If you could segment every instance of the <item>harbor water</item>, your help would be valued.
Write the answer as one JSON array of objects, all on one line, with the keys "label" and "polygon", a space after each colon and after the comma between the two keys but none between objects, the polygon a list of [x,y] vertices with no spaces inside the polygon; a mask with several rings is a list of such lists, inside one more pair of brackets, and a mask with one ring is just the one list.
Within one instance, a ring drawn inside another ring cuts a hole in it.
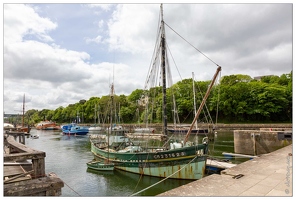
[{"label": "harbor water", "polygon": [[[62,197],[82,197],[117,196],[125,197],[134,195],[139,196],[154,196],[180,186],[192,182],[189,180],[181,180],[169,179],[162,181],[162,178],[143,176],[127,172],[116,170],[109,172],[101,172],[88,169],[86,163],[94,158],[90,148],[89,134],[101,134],[99,133],[91,132],[84,136],[75,136],[63,135],[61,131],[48,131],[32,129],[30,133],[33,135],[39,135],[39,139],[26,138],[26,145],[31,148],[46,152],[45,163],[45,170],[46,174],[53,172],[64,182],[64,186],[62,189]],[[209,150],[211,155],[222,160],[223,158],[222,152],[228,152],[233,153],[234,149],[233,138],[233,131],[229,131],[227,132],[218,132],[210,142]],[[242,162],[242,160],[229,160],[233,163]],[[200,136],[201,140],[204,136]],[[157,183],[154,187],[150,187]],[[144,190],[144,191],[139,193],[137,192]],[[146,188],[150,189],[143,190]]]}]

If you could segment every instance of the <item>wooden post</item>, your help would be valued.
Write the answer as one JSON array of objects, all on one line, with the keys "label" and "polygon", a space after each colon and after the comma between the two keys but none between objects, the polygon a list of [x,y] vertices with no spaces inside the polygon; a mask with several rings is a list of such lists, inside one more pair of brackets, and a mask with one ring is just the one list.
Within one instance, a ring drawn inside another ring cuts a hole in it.
[{"label": "wooden post", "polygon": [[45,173],[45,159],[43,158],[40,158],[36,159],[32,159],[32,167],[34,171],[33,174],[34,177],[33,178],[45,177],[46,176]]}]

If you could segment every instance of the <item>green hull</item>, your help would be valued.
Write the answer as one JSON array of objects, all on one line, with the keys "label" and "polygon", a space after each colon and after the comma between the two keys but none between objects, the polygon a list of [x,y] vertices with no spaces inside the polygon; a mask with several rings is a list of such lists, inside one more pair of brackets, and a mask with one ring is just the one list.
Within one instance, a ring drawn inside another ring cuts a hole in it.
[{"label": "green hull", "polygon": [[93,162],[88,162],[87,165],[88,168],[99,171],[113,171],[114,169],[114,164],[105,164],[101,162],[97,162],[91,161]]},{"label": "green hull", "polygon": [[93,143],[91,143],[91,150],[97,160],[105,160],[109,158],[109,161],[115,164],[115,168],[118,169],[134,173],[139,174],[158,177],[167,177],[177,179],[190,179],[195,180],[200,179],[204,177],[206,165],[206,156],[207,152],[208,144],[201,144],[194,146],[180,148],[176,149],[155,152],[128,152],[130,153],[110,151],[108,155],[108,150],[99,148]]}]

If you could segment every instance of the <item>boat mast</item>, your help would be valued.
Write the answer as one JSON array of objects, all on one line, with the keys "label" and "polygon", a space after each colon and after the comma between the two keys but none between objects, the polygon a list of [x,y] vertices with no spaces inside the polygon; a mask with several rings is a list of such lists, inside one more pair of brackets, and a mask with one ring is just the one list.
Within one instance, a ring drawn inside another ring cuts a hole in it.
[{"label": "boat mast", "polygon": [[109,161],[109,131],[110,131],[111,134],[112,132],[112,119],[113,111],[112,113],[114,98],[114,86],[112,82],[111,87],[111,91],[110,95],[111,99],[111,104],[110,109],[111,107],[110,120],[110,130],[108,131],[107,139],[107,143],[108,157],[108,163]]},{"label": "boat mast", "polygon": [[24,127],[24,121],[25,107],[25,95],[24,93],[23,100],[23,110],[22,123],[22,127]]},{"label": "boat mast", "polygon": [[97,117],[98,119],[98,124],[99,126],[101,122],[100,121],[100,107],[98,103]]},{"label": "boat mast", "polygon": [[[194,74],[194,72],[192,72],[192,76],[193,88],[193,92],[194,98],[193,96],[194,100],[194,117],[196,114],[196,104],[195,89]],[[197,128],[197,122],[196,120],[195,124],[196,130]]]},{"label": "boat mast", "polygon": [[184,140],[184,144],[186,144],[187,141],[194,125],[198,118],[205,103],[214,84],[218,75],[221,70],[221,68],[219,65],[218,67],[211,82],[205,95],[200,105],[198,110],[192,123],[189,130],[188,131],[186,135]]},{"label": "boat mast", "polygon": [[163,131],[164,135],[167,135],[167,117],[166,110],[167,105],[166,98],[166,78],[165,61],[166,52],[165,45],[165,32],[164,28],[163,13],[163,8],[161,3],[161,27],[162,31],[161,38],[161,58],[162,76],[162,83],[163,101]]},{"label": "boat mast", "polygon": [[96,105],[95,103],[94,114],[94,125],[96,125],[96,117],[97,113],[96,108],[97,110]]}]

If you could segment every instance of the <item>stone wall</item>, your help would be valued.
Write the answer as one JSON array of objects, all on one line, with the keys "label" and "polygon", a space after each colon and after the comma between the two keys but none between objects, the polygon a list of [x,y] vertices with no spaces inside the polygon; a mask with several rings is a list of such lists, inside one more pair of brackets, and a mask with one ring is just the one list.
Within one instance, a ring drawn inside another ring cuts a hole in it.
[{"label": "stone wall", "polygon": [[234,130],[234,149],[235,153],[239,154],[254,155],[259,155],[269,153],[281,148],[289,145],[292,144],[292,130],[279,128],[280,129],[272,129],[268,128],[270,129],[252,130]]}]

